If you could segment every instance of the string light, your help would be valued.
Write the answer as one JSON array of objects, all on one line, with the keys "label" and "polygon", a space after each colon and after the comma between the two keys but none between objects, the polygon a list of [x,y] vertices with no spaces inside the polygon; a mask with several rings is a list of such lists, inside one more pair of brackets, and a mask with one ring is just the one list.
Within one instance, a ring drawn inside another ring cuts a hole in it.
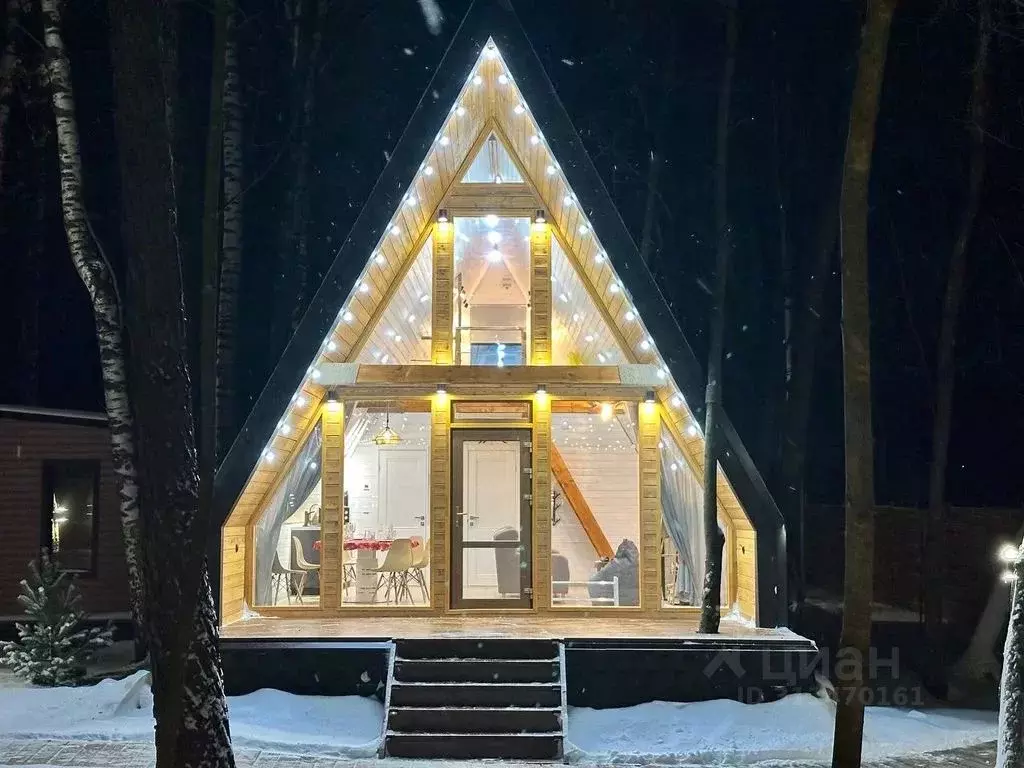
[{"label": "string light", "polygon": [[613,281],[609,286],[609,289],[611,293],[618,293],[620,290],[618,283]]},{"label": "string light", "polygon": [[276,455],[273,450],[268,449],[264,453],[264,458],[267,462],[273,464],[276,458]]},{"label": "string light", "polygon": [[535,146],[539,144],[540,142],[540,138],[538,135],[534,134],[535,135],[531,135],[530,140],[529,138],[530,144]]},{"label": "string light", "polygon": [[304,408],[307,403],[306,399],[304,395],[297,395],[295,399],[295,404],[297,408]]},{"label": "string light", "polygon": [[548,176],[552,176],[556,173],[556,169],[554,165],[549,164],[546,168],[546,173]]},{"label": "string light", "polygon": [[425,176],[432,176],[434,172],[434,168],[432,166],[428,165],[424,167],[423,172]]},{"label": "string light", "polygon": [[291,426],[286,423],[281,423],[279,430],[282,435],[288,435],[291,431]]},{"label": "string light", "polygon": [[482,84],[483,80],[483,78],[478,74],[473,76],[472,80],[473,84],[478,86]]},{"label": "string light", "polygon": [[313,380],[317,380],[321,377],[321,373],[319,369],[318,368],[314,368],[311,372],[311,377]]},{"label": "string light", "polygon": [[359,284],[359,289],[358,289],[360,293],[368,293],[369,291],[369,287],[367,283],[363,282]]},{"label": "string light", "polygon": [[509,79],[505,74],[501,74],[500,76],[499,74],[498,80],[499,84],[503,85],[507,85],[509,83]]},{"label": "string light", "polygon": [[450,144],[450,140],[447,135],[442,135],[439,139],[438,143],[442,146],[447,146]]},{"label": "string light", "polygon": [[399,226],[396,224],[390,228],[390,234],[394,236],[395,236],[399,235],[401,231]]},{"label": "string light", "polygon": [[386,258],[380,252],[376,252],[374,256],[374,260],[378,265],[383,266],[386,262]]},{"label": "string light", "polygon": [[[406,199],[405,203],[408,207],[412,207],[417,203],[417,199],[415,195],[410,195]],[[393,231],[393,235],[398,233]]]},{"label": "string light", "polygon": [[343,320],[347,323],[351,323],[354,318],[352,311],[345,311],[343,315]]},{"label": "string light", "polygon": [[682,405],[682,398],[677,394],[671,398],[671,402],[672,406],[677,408]]},{"label": "string light", "polygon": [[590,230],[589,231],[589,226],[582,224],[578,227],[578,230],[579,234],[584,235],[588,234]]},{"label": "string light", "polygon": [[595,255],[595,263],[602,263],[606,260],[607,255],[605,251],[598,251]]},{"label": "string light", "polygon": [[635,320],[636,316],[633,310],[628,310],[624,317],[626,321],[631,322]]},{"label": "string light", "polygon": [[465,107],[460,105],[456,108],[455,112],[457,116],[461,117],[465,115],[466,111]]},{"label": "string light", "polygon": [[525,107],[521,104],[517,104],[513,110],[516,115],[522,115],[525,111]]},{"label": "string light", "polygon": [[497,226],[499,222],[499,217],[494,214],[489,214],[484,217],[484,222],[488,227],[493,228]]},{"label": "string light", "polygon": [[333,340],[329,340],[327,344],[327,350],[330,352],[335,352],[337,349],[337,343]]}]

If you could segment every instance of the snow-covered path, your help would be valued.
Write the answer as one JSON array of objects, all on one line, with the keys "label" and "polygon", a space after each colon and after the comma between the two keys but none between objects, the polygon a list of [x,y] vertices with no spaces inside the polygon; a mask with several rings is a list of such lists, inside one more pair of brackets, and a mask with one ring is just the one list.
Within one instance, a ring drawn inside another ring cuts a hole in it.
[{"label": "snow-covered path", "polygon": [[[31,766],[38,768],[86,768],[90,766],[105,766],[109,768],[150,768],[153,764],[153,746],[141,743],[75,742],[44,740],[5,740],[0,737],[0,768]],[[868,761],[864,764],[887,768],[932,768],[943,765],[955,765],[961,768],[991,768],[995,763],[995,744],[991,743],[942,752],[935,752],[879,762]],[[251,768],[374,768],[388,764],[368,758],[334,760],[305,755],[288,755],[264,750],[236,749],[236,764]],[[403,768],[494,768],[537,768],[537,763],[459,761],[447,763],[440,761],[404,761],[393,761]],[[819,762],[769,761],[760,765],[790,768],[826,768],[828,763]],[[727,768],[729,763],[713,763],[718,768]]]}]

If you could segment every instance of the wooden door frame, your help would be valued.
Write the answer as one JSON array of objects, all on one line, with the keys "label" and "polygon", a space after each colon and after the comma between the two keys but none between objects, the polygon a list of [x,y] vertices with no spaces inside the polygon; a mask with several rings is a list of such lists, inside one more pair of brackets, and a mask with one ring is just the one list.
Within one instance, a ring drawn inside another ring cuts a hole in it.
[{"label": "wooden door frame", "polygon": [[527,568],[521,570],[520,579],[521,591],[519,599],[468,599],[463,597],[463,551],[465,544],[462,539],[462,527],[456,524],[457,510],[462,504],[464,489],[463,445],[466,441],[517,441],[520,446],[520,474],[527,468],[532,479],[532,431],[529,427],[507,428],[480,428],[468,427],[450,431],[451,458],[451,489],[449,511],[450,553],[449,610],[533,609],[534,605],[533,584],[533,520],[532,481],[520,484],[520,536],[518,542],[490,542],[470,548],[487,549],[525,547],[525,554],[521,554],[521,561],[527,563]]}]

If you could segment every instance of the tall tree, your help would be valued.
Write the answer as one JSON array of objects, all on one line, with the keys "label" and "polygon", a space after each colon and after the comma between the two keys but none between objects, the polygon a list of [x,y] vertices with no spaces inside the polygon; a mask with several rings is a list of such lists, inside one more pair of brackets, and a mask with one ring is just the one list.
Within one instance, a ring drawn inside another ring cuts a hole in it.
[{"label": "tall tree", "polygon": [[720,445],[718,414],[721,407],[722,389],[721,383],[725,325],[725,306],[730,255],[733,244],[728,212],[728,147],[730,106],[736,61],[737,29],[737,9],[735,0],[725,2],[726,14],[726,47],[725,60],[720,82],[717,113],[715,177],[715,223],[717,236],[716,257],[716,273],[711,320],[706,395],[703,495],[703,518],[706,554],[705,575],[699,631],[703,633],[717,633],[720,625],[720,600],[724,538],[718,526],[717,485],[717,470]]},{"label": "tall tree", "polygon": [[1024,589],[1022,585],[1024,573],[1024,540],[1017,547],[1016,559],[1010,564],[1012,577],[1012,593],[1010,609],[1010,618],[1003,649],[1003,664],[1000,686],[996,768],[1024,768]]},{"label": "tall tree", "polygon": [[930,657],[925,667],[929,686],[936,690],[944,685],[945,673],[943,618],[943,601],[945,564],[946,482],[955,380],[955,353],[958,316],[963,294],[967,249],[979,207],[986,165],[985,136],[988,118],[988,100],[986,73],[993,28],[991,0],[978,0],[977,43],[972,72],[972,83],[967,124],[970,143],[967,189],[949,262],[936,359],[936,391],[933,414],[932,448],[929,472],[929,504],[924,549],[924,588],[925,644]]},{"label": "tall tree", "polygon": [[60,194],[64,226],[72,261],[88,293],[92,306],[100,357],[105,405],[110,433],[112,464],[117,481],[121,529],[128,575],[131,613],[136,631],[144,639],[146,594],[140,570],[139,521],[139,491],[137,478],[134,424],[128,390],[126,359],[122,328],[122,309],[115,276],[90,227],[86,210],[80,143],[72,85],[70,60],[64,45],[61,18],[62,0],[41,0],[47,67],[55,119],[60,179]]},{"label": "tall tree", "polygon": [[31,6],[30,0],[5,0],[5,43],[0,59],[0,190],[4,189],[4,168],[8,147],[7,139],[9,130],[13,98],[19,81],[25,79],[27,69],[21,55],[20,43],[23,37],[19,32],[30,12]]},{"label": "tall tree", "polygon": [[870,643],[874,545],[874,489],[870,343],[870,309],[868,275],[869,182],[878,111],[895,0],[868,0],[852,101],[841,194],[840,218],[846,502],[844,596],[843,622],[839,650],[840,670],[832,762],[833,768],[853,768],[861,763],[864,710],[864,671]]},{"label": "tall tree", "polygon": [[239,57],[239,12],[237,0],[226,0],[226,30],[224,64],[223,107],[223,192],[224,196],[218,294],[216,346],[217,362],[216,399],[218,456],[223,456],[235,435],[237,342],[239,297],[243,250],[243,200],[244,166],[243,132],[244,116]]},{"label": "tall tree", "polygon": [[159,768],[199,768],[234,765],[217,640],[217,618],[205,559],[208,506],[200,506],[200,479],[193,422],[192,391],[178,227],[177,176],[173,152],[177,96],[177,6],[165,0],[109,0],[108,9],[112,24],[111,44],[117,107],[115,115],[122,189],[132,191],[122,196],[121,228],[126,257],[126,326],[130,347],[130,391],[136,415],[140,500],[145,511],[141,526],[144,572],[148,597],[147,637],[151,647],[157,762]]}]

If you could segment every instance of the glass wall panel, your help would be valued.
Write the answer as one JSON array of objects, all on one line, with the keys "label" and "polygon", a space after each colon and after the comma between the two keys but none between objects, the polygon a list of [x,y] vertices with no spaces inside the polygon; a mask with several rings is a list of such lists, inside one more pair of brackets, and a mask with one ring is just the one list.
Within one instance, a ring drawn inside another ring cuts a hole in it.
[{"label": "glass wall panel", "polygon": [[[613,607],[639,605],[640,552],[639,458],[637,443],[637,405],[633,403],[555,401],[552,414],[552,604],[556,606]],[[600,551],[605,541],[611,546],[611,558]]]},{"label": "glass wall panel", "polygon": [[344,484],[343,591],[343,605],[429,605],[430,567],[429,504],[430,415],[428,401],[360,401],[346,405]]},{"label": "glass wall panel", "polygon": [[319,421],[297,453],[267,505],[260,511],[255,528],[255,605],[283,606],[288,605],[315,606],[319,604],[320,586],[319,582],[321,490],[321,465],[322,430]]},{"label": "glass wall panel", "polygon": [[490,215],[482,217],[456,218],[455,260],[456,304],[454,309],[455,363],[465,365],[489,365],[498,367],[525,364],[526,357],[530,288],[530,265],[529,218],[506,218]]},{"label": "glass wall panel", "polygon": [[[659,444],[661,464],[662,546],[663,599],[665,605],[701,605],[705,570],[705,554],[702,483],[693,471],[672,434],[663,425]],[[727,604],[725,573],[729,566],[729,558],[723,555],[722,601]]]}]

